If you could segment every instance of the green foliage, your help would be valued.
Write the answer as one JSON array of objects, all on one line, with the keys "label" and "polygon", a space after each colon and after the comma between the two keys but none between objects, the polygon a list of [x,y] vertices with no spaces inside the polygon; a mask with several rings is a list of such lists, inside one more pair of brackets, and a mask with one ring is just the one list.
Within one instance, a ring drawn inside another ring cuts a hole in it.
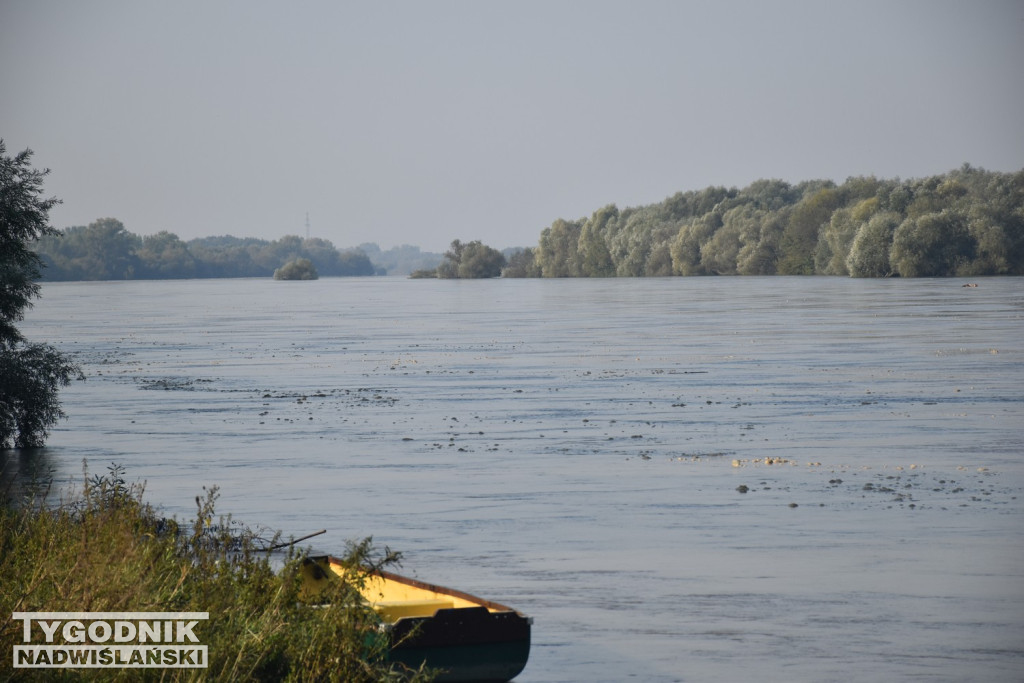
[{"label": "green foliage", "polygon": [[310,259],[302,258],[297,258],[290,261],[280,268],[275,270],[273,276],[275,280],[315,280],[319,277],[315,267]]},{"label": "green foliage", "polygon": [[411,272],[408,277],[411,279],[437,279],[437,268],[431,269],[419,269]]},{"label": "green foliage", "polygon": [[758,208],[748,219],[741,234],[742,247],[737,255],[737,273],[741,275],[772,275],[776,273],[781,237],[789,215],[786,210],[771,212]]},{"label": "green foliage", "polygon": [[704,264],[706,258],[710,262],[711,255],[702,249],[703,245],[712,239],[715,233],[723,224],[721,213],[713,211],[682,225],[671,243],[670,251],[673,261],[673,273],[679,275],[701,275],[708,274]]},{"label": "green foliage", "polygon": [[536,250],[532,248],[526,248],[513,253],[508,260],[507,265],[502,272],[503,277],[528,278],[542,277],[542,273],[540,267],[536,261]]},{"label": "green foliage", "polygon": [[458,270],[458,277],[465,279],[490,278],[499,277],[506,263],[504,255],[499,251],[483,244],[479,241],[474,241],[466,245]]},{"label": "green foliage", "polygon": [[[435,272],[435,277],[443,279],[478,279],[500,277],[506,264],[504,255],[499,251],[483,244],[479,241],[464,243],[456,239],[445,254],[444,259]],[[416,277],[424,277],[429,275],[417,273]]]},{"label": "green foliage", "polygon": [[744,189],[712,187],[696,192],[676,193],[661,203],[619,210],[613,204],[598,210],[589,219],[557,220],[542,231],[537,248],[506,268],[506,277],[599,277],[604,276],[825,274],[863,277],[943,275],[1024,275],[1024,173],[994,173],[966,165],[949,173],[916,180],[884,180],[873,177],[850,177],[841,185],[821,180],[792,185],[780,180],[758,180]]},{"label": "green foliage", "polygon": [[580,273],[578,254],[580,240],[582,232],[582,226],[580,221],[566,221],[558,218],[550,227],[542,231],[535,257],[541,269],[543,277],[578,277]]},{"label": "green foliage", "polygon": [[64,414],[60,407],[58,391],[80,373],[78,367],[67,357],[49,345],[27,342],[16,326],[39,293],[40,259],[29,247],[30,243],[54,232],[48,222],[48,212],[59,200],[42,198],[42,183],[48,172],[31,169],[31,151],[27,150],[12,157],[7,157],[4,143],[0,139],[0,448],[42,446],[50,429]]},{"label": "green foliage", "polygon": [[21,343],[17,344],[0,344],[0,448],[27,448],[43,446],[51,427],[61,418],[65,416],[59,400],[59,388],[67,386],[72,378],[82,377],[78,366],[50,345],[38,343]]},{"label": "green foliage", "polygon": [[882,212],[873,216],[866,222],[861,224],[852,242],[846,261],[847,272],[854,277],[886,277],[892,274],[889,256],[892,244],[894,231],[900,222],[900,215],[894,212]]},{"label": "green foliage", "polygon": [[815,272],[828,275],[848,275],[846,260],[850,247],[859,227],[860,223],[854,216],[854,211],[850,208],[844,207],[832,213],[830,220],[818,234],[818,241],[814,260]]},{"label": "green foliage", "polygon": [[674,230],[661,212],[650,207],[624,212],[619,216],[621,225],[608,240],[610,253],[613,259],[617,276],[671,275],[671,255],[667,250],[663,251],[657,249]]},{"label": "green foliage", "polygon": [[36,245],[36,251],[47,266],[44,275],[46,280],[174,279],[179,278],[270,277],[281,264],[300,259],[308,259],[321,276],[362,276],[375,274],[376,270],[365,253],[359,250],[338,251],[328,240],[316,238],[305,239],[292,235],[273,241],[228,236],[201,238],[184,242],[175,234],[164,231],[142,238],[127,231],[119,220],[109,218],[96,221],[87,226],[75,226],[43,236]]},{"label": "green foliage", "polygon": [[615,275],[615,266],[605,238],[609,228],[618,217],[619,213],[617,208],[612,204],[597,211],[586,221],[581,230],[578,242],[579,262],[579,275],[586,277],[609,277]]},{"label": "green foliage", "polygon": [[828,224],[833,211],[839,206],[840,196],[833,188],[823,188],[816,191],[796,205],[790,215],[790,220],[783,233],[780,245],[782,254],[778,264],[778,273],[785,275],[809,275],[815,273],[814,253],[818,243],[818,236],[823,227]]},{"label": "green foliage", "polygon": [[29,249],[31,242],[53,231],[48,222],[49,210],[60,201],[55,198],[42,199],[42,184],[49,170],[37,171],[30,166],[32,150],[26,150],[12,157],[7,157],[5,143],[0,138],[0,286],[0,343],[14,343],[23,339],[14,324],[23,319],[24,311],[39,294],[40,259]]},{"label": "green foliage", "polygon": [[196,277],[201,265],[189,250],[187,245],[175,234],[165,231],[161,231],[155,235],[144,237],[136,255],[140,263],[140,276],[155,279],[171,279]]},{"label": "green foliage", "polygon": [[975,244],[970,236],[965,218],[961,213],[951,210],[924,214],[914,218],[908,218],[895,230],[889,262],[905,277],[951,276],[956,274],[973,259]]},{"label": "green foliage", "polygon": [[[19,670],[19,680],[102,680],[361,681],[428,680],[424,672],[399,672],[386,661],[387,641],[378,634],[379,619],[357,592],[369,573],[399,560],[390,550],[378,555],[369,539],[349,544],[347,581],[333,582],[316,606],[308,603],[302,591],[303,554],[289,551],[280,570],[273,568],[270,551],[260,550],[257,535],[215,511],[218,492],[215,486],[196,499],[197,515],[191,525],[160,517],[143,499],[143,487],[125,483],[122,467],[113,465],[106,476],[86,478],[83,492],[53,509],[38,499],[0,506],[0,610],[8,615],[16,611],[206,611],[211,617],[197,628],[196,635],[208,648],[208,669],[131,669],[85,670]],[[9,619],[0,622],[0,648],[8,655],[0,660],[0,679],[11,677],[11,646],[22,641],[21,624]]]}]

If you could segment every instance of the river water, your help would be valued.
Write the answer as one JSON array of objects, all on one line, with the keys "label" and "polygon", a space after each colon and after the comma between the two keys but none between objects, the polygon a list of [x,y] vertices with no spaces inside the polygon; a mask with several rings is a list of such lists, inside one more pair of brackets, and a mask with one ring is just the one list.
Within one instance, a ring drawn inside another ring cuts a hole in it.
[{"label": "river water", "polygon": [[535,618],[531,658],[519,681],[1021,681],[1024,669],[1024,280],[893,280],[734,278],[449,281],[361,278],[292,282],[265,280],[51,283],[21,329],[76,355],[88,375],[61,394],[68,417],[33,458],[5,453],[5,476],[48,470],[60,483],[80,480],[83,458],[93,473],[119,462],[165,512],[190,519],[203,486],[220,486],[219,510],[241,521],[298,536],[326,527],[328,533],[310,541],[316,551],[342,552],[346,541],[367,536],[405,554],[401,572],[512,605]]}]

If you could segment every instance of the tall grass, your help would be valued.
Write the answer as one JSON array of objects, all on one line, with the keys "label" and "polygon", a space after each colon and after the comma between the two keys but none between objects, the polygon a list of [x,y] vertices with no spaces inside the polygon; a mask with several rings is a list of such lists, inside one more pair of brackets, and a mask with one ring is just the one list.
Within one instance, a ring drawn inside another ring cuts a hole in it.
[{"label": "tall grass", "polygon": [[[346,582],[335,582],[313,604],[302,598],[302,554],[290,549],[281,567],[275,567],[270,552],[262,549],[255,533],[216,513],[217,488],[206,489],[197,499],[196,517],[190,525],[161,517],[143,498],[143,486],[125,483],[122,468],[115,465],[103,476],[86,477],[83,490],[56,505],[48,505],[45,497],[3,501],[0,515],[0,680],[91,680],[360,681],[429,680],[429,672],[399,671],[386,661],[387,641],[377,629],[378,619],[357,592],[369,572],[397,561],[396,554],[375,552],[370,539],[348,544],[346,559],[350,568]],[[10,615],[20,611],[116,611],[209,612],[209,620],[197,625],[196,634],[208,648],[208,669],[13,669],[12,646],[22,643],[22,624]]]}]

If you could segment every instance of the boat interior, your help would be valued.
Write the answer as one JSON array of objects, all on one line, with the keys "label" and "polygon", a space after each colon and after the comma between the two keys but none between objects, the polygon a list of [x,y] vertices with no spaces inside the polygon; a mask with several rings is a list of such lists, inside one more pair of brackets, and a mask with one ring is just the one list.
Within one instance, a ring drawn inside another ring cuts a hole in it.
[{"label": "boat interior", "polygon": [[[486,607],[490,612],[514,611],[508,607],[457,591],[386,572],[381,572],[369,577],[361,591],[362,595],[384,621],[394,622],[402,618],[433,616],[439,609],[450,609]],[[326,556],[308,559],[304,567],[304,576],[307,586],[314,590],[316,586],[332,579],[327,572],[343,578],[346,570],[340,561],[332,557]]]}]

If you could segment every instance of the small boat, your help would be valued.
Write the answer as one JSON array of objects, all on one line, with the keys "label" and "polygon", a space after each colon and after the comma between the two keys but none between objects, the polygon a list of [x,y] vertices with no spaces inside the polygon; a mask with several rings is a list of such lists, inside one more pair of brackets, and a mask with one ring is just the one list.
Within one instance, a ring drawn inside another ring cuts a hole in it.
[{"label": "small boat", "polygon": [[[438,681],[509,681],[524,670],[529,654],[532,619],[507,606],[456,590],[423,582],[386,571],[378,571],[369,576],[361,593],[380,618],[382,629],[390,636],[389,660],[417,670],[422,665],[439,672]],[[343,576],[346,571],[340,559],[330,556],[308,558],[303,570],[306,584],[312,587],[331,578],[331,574]]]}]

